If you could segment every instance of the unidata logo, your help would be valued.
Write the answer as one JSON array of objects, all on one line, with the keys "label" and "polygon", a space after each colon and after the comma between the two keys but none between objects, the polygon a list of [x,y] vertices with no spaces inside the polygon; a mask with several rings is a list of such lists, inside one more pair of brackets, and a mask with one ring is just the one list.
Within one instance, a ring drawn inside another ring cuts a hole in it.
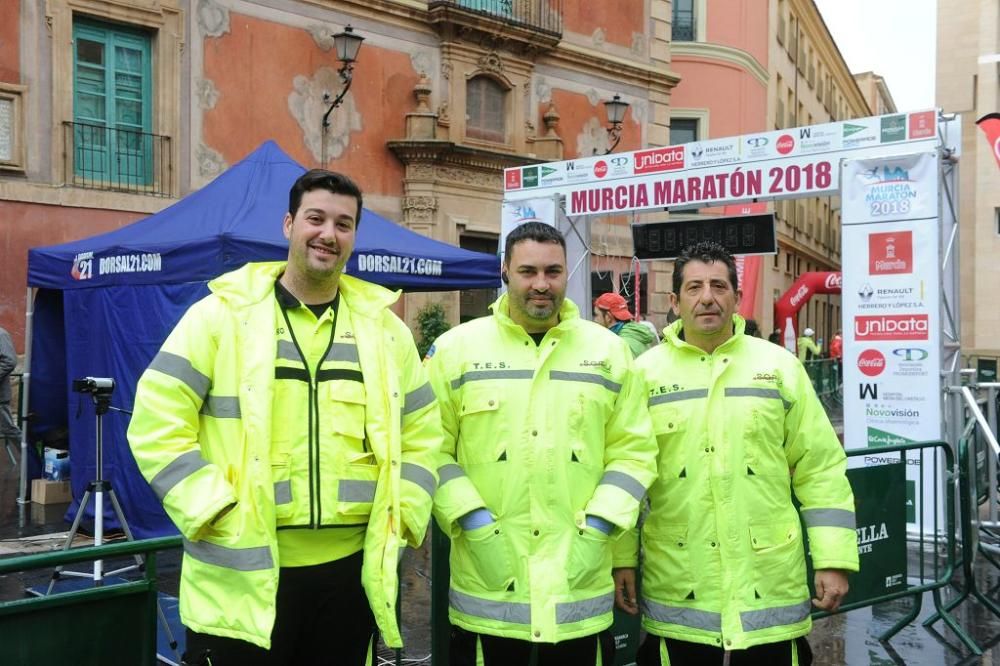
[{"label": "unidata logo", "polygon": [[645,174],[680,169],[684,169],[684,145],[653,149],[635,153],[635,174]]},{"label": "unidata logo", "polygon": [[929,323],[927,314],[907,314],[905,315],[890,315],[858,316],[854,317],[854,328],[855,340],[864,341],[929,340]]},{"label": "unidata logo", "polygon": [[880,351],[873,349],[866,349],[858,357],[858,368],[865,376],[874,377],[880,375],[884,370],[886,366],[886,361],[885,357]]}]

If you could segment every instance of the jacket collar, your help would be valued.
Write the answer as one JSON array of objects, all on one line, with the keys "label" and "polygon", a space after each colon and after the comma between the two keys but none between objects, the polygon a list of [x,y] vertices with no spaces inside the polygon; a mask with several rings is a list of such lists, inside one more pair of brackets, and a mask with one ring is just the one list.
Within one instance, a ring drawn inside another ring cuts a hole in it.
[{"label": "jacket collar", "polygon": [[[575,303],[566,298],[560,307],[558,324],[551,330],[559,334],[566,332],[578,326],[581,322],[579,309]],[[509,314],[509,301],[508,294],[504,292],[494,303],[490,305],[493,315],[502,327],[519,331],[526,334],[523,328],[512,319]]]},{"label": "jacket collar", "polygon": [[[249,263],[238,269],[222,275],[209,282],[209,287],[215,294],[229,302],[236,307],[248,307],[272,296],[275,281],[284,270],[287,262],[256,262]],[[338,292],[343,295],[353,314],[374,317],[397,301],[401,292],[388,290],[378,285],[347,275],[340,275]]]},{"label": "jacket collar", "polygon": [[[693,345],[680,337],[683,330],[683,321],[679,319],[669,326],[664,329],[664,342],[672,345],[677,348],[682,349],[695,350],[699,353],[705,354],[705,351]],[[738,314],[732,315],[732,323],[734,330],[734,335],[716,348],[715,352],[724,351],[730,351],[739,341],[745,330],[745,320]]]}]

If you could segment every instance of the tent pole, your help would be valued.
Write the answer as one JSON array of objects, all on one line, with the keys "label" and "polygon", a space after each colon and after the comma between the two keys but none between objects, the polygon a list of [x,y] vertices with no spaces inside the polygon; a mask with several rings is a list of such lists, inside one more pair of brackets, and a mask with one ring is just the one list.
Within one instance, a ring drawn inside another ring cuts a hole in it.
[{"label": "tent pole", "polygon": [[16,503],[24,505],[28,503],[27,492],[27,466],[29,397],[31,376],[30,369],[33,326],[33,306],[32,289],[29,285],[26,290],[26,314],[24,343],[25,347],[20,400],[21,404],[21,453],[19,475],[19,493]]}]

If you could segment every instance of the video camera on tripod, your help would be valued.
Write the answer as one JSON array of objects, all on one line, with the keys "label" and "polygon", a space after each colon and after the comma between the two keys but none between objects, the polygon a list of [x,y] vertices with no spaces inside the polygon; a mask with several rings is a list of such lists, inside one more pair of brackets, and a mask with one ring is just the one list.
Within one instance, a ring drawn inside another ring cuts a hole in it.
[{"label": "video camera on tripod", "polygon": [[95,395],[110,395],[114,390],[115,386],[115,382],[113,378],[101,377],[84,377],[84,378],[72,380],[72,391],[80,393],[87,393]]}]

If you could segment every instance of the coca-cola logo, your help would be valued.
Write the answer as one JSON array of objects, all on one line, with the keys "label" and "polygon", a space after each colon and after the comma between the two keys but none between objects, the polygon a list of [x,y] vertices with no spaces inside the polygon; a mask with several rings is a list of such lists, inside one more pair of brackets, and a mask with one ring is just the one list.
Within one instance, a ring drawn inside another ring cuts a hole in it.
[{"label": "coca-cola logo", "polygon": [[865,376],[874,377],[879,375],[885,370],[886,361],[884,356],[880,351],[873,349],[867,349],[860,353],[857,360],[859,369]]},{"label": "coca-cola logo", "polygon": [[637,152],[635,156],[635,174],[641,174],[680,169],[684,168],[684,148],[682,144],[681,146],[661,148]]},{"label": "coca-cola logo", "polygon": [[842,289],[842,273],[831,273],[826,276],[825,281],[825,289]]},{"label": "coca-cola logo", "polygon": [[799,303],[809,296],[810,291],[807,285],[803,284],[799,288],[796,293],[791,296],[790,302],[793,307],[797,307]]},{"label": "coca-cola logo", "polygon": [[878,341],[887,340],[929,340],[929,323],[927,314],[907,314],[905,315],[858,316],[854,317],[854,331],[856,340]]},{"label": "coca-cola logo", "polygon": [[795,141],[791,135],[787,134],[780,136],[775,145],[776,150],[779,154],[786,155],[790,153],[794,149]]},{"label": "coca-cola logo", "polygon": [[608,171],[608,166],[606,162],[600,159],[594,166],[594,173],[597,178],[602,178],[606,176]]}]

